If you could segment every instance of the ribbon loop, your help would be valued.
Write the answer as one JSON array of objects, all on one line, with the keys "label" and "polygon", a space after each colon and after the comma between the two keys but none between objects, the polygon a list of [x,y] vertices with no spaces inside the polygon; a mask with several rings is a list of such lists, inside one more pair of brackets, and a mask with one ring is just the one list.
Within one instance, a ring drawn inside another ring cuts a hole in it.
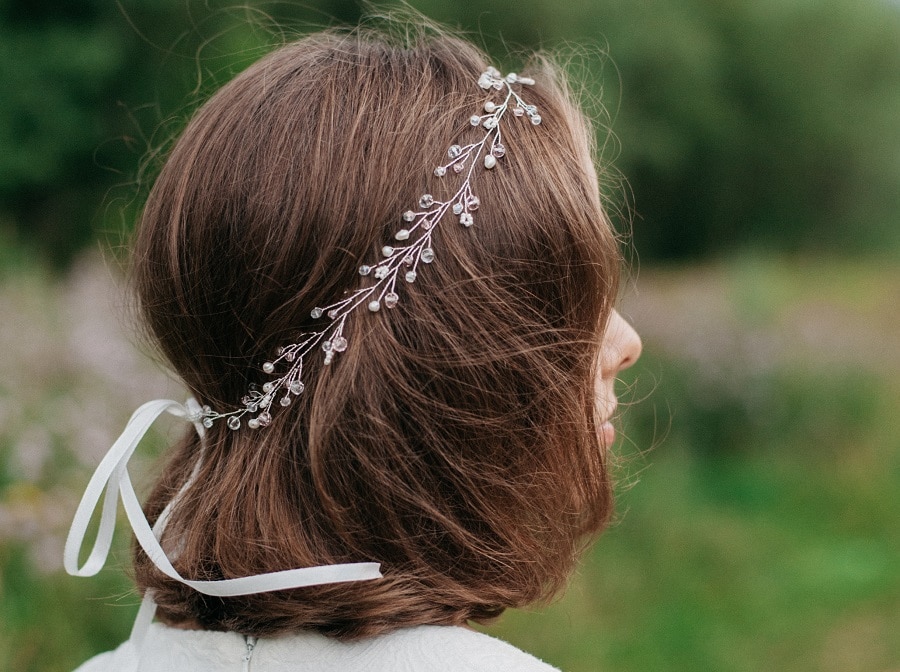
[{"label": "ribbon loop", "polygon": [[[137,446],[155,420],[165,412],[192,422],[202,440],[205,430],[200,421],[202,411],[195,400],[189,399],[186,405],[170,400],[157,400],[146,403],[135,411],[122,434],[103,459],[90,480],[76,512],[65,544],[64,565],[67,572],[75,576],[91,576],[99,572],[106,562],[113,538],[118,499],[120,495],[129,521],[139,544],[158,569],[171,578],[204,594],[221,597],[243,595],[332,583],[374,579],[382,577],[379,563],[350,563],[292,569],[244,577],[211,581],[197,581],[186,579],[177,572],[159,542],[170,513],[198,475],[202,454],[190,478],[163,511],[153,528],[149,525],[132,485],[127,465]],[[80,568],[78,562],[91,518],[102,496],[103,502],[99,526],[93,547],[85,563]]]}]

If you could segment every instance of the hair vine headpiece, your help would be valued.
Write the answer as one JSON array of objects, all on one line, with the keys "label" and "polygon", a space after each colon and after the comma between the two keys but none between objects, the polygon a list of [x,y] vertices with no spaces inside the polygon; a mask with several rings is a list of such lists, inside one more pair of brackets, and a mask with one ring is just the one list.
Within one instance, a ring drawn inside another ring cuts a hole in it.
[{"label": "hair vine headpiece", "polygon": [[347,317],[362,304],[371,312],[378,312],[382,307],[393,308],[399,301],[397,286],[399,276],[407,283],[415,282],[420,264],[430,264],[436,256],[431,245],[433,233],[449,210],[464,227],[471,227],[481,200],[472,191],[471,179],[477,165],[492,170],[506,154],[500,123],[509,110],[517,119],[526,116],[534,126],[543,121],[536,107],[525,102],[513,88],[513,84],[533,85],[535,80],[512,73],[503,78],[497,69],[490,67],[477,79],[481,89],[505,92],[502,102],[488,100],[483,104],[483,114],[473,114],[468,121],[474,127],[482,127],[486,134],[478,141],[466,145],[452,144],[447,151],[448,162],[434,168],[434,176],[441,178],[450,173],[466,176],[454,195],[442,202],[426,192],[418,200],[418,210],[406,210],[401,217],[403,226],[394,235],[395,242],[385,245],[381,250],[383,258],[375,263],[360,266],[358,272],[362,276],[375,278],[375,282],[357,289],[341,300],[327,306],[312,308],[311,317],[316,320],[326,317],[328,321],[320,330],[300,334],[298,342],[278,348],[275,359],[263,363],[262,371],[273,375],[280,364],[290,364],[287,372],[259,387],[253,384],[241,400],[242,408],[221,414],[207,406],[203,406],[201,420],[205,427],[211,427],[215,420],[225,418],[229,429],[240,429],[242,416],[257,414],[246,422],[251,429],[270,425],[273,403],[289,407],[293,397],[304,392],[303,371],[304,358],[319,345],[324,352],[324,364],[329,365],[335,356],[348,348],[348,342],[343,332]]}]

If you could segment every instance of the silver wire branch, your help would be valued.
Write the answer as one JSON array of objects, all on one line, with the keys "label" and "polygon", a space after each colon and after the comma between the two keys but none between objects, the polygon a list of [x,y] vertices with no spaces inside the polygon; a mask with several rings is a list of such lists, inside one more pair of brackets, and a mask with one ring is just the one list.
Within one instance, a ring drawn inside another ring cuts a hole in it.
[{"label": "silver wire branch", "polygon": [[358,267],[359,275],[375,280],[353,291],[345,298],[326,306],[313,308],[310,314],[314,320],[328,319],[320,330],[299,334],[297,342],[278,348],[273,359],[262,364],[262,371],[269,375],[288,364],[286,373],[258,387],[253,384],[241,400],[242,408],[221,414],[206,406],[202,408],[202,424],[210,428],[216,420],[225,418],[229,429],[240,429],[242,416],[255,415],[246,422],[249,428],[265,427],[271,423],[273,406],[276,402],[283,407],[289,406],[294,398],[304,392],[303,371],[304,358],[319,346],[324,351],[324,364],[331,364],[335,356],[348,348],[348,342],[343,332],[348,316],[363,304],[371,312],[394,308],[400,300],[397,287],[400,276],[406,284],[415,282],[421,265],[431,264],[436,259],[431,238],[448,211],[465,227],[473,227],[480,200],[472,190],[471,179],[477,166],[491,171],[507,153],[503,140],[501,122],[512,106],[511,114],[516,118],[527,117],[533,125],[539,125],[542,119],[535,106],[527,104],[513,88],[513,84],[533,85],[535,80],[512,73],[503,78],[497,69],[491,67],[479,76],[478,84],[482,89],[506,93],[500,103],[487,99],[480,114],[473,114],[468,121],[474,127],[481,127],[485,133],[479,141],[466,145],[452,144],[447,151],[448,162],[437,166],[432,173],[440,179],[450,174],[466,175],[453,197],[441,202],[427,192],[419,198],[417,210],[408,210],[401,214],[402,227],[395,232],[392,242],[382,247],[380,261]]}]

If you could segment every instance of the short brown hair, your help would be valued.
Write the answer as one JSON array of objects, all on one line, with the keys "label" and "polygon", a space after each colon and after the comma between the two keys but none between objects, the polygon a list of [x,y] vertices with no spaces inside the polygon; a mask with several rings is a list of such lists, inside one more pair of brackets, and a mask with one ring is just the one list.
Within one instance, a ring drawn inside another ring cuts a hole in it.
[{"label": "short brown hair", "polygon": [[[591,132],[556,67],[537,57],[526,72],[538,81],[526,93],[545,119],[540,127],[516,122],[504,131],[508,154],[494,171],[477,173],[472,184],[482,201],[475,228],[443,225],[435,238],[437,260],[407,286],[396,309],[352,316],[345,330],[351,347],[327,368],[317,356],[305,363],[307,390],[266,429],[231,431],[220,421],[208,432],[200,474],[169,522],[164,544],[180,549],[175,564],[182,575],[199,579],[228,578],[303,566],[360,561],[381,561],[384,579],[220,599],[202,595],[162,575],[138,547],[134,553],[137,584],[154,592],[162,619],[257,635],[307,628],[348,639],[406,626],[481,621],[552,595],[564,584],[587,538],[602,528],[611,510],[611,486],[594,412],[594,378],[599,339],[616,295],[620,259],[614,235],[602,207],[591,161]],[[196,113],[170,154],[144,209],[133,249],[133,280],[147,331],[198,400],[219,410],[234,409],[250,383],[264,381],[258,364],[310,325],[310,308],[325,305],[361,281],[356,268],[372,258],[396,229],[400,214],[428,190],[438,196],[445,184],[430,176],[449,144],[475,139],[467,118],[485,102],[476,80],[487,64],[484,55],[464,40],[424,31],[400,40],[369,30],[313,34],[276,50],[225,85]],[[202,449],[192,430],[173,451],[146,505],[152,520],[188,478]]]}]

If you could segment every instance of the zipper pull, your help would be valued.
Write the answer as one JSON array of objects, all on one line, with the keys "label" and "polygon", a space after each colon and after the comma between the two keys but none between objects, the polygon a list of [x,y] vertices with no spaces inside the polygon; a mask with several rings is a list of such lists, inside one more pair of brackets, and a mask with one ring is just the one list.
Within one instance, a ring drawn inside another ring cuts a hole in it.
[{"label": "zipper pull", "polygon": [[242,659],[243,663],[242,672],[250,672],[250,664],[253,652],[258,640],[256,637],[250,636],[245,636],[245,642],[247,650],[245,655]]}]

